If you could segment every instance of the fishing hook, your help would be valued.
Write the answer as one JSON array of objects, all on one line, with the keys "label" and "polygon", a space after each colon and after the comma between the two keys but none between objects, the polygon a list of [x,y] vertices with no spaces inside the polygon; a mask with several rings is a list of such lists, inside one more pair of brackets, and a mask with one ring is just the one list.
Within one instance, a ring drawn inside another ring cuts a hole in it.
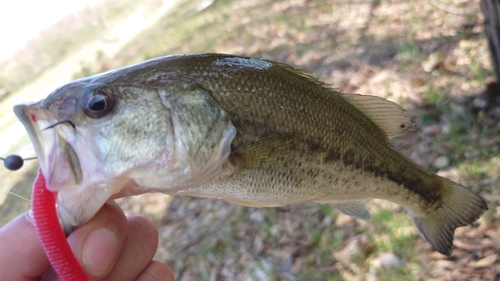
[{"label": "fishing hook", "polygon": [[45,130],[53,128],[58,125],[65,123],[69,123],[72,127],[74,129],[77,127],[69,120],[63,120],[61,121],[60,121],[49,126],[42,130]]}]

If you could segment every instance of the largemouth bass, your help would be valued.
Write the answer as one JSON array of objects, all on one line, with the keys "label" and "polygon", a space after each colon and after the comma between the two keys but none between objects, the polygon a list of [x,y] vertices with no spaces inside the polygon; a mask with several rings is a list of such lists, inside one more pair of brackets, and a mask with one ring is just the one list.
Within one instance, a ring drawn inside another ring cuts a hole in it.
[{"label": "largemouth bass", "polygon": [[15,106],[14,111],[28,131],[50,190],[57,192],[58,212],[66,228],[78,226],[89,220],[108,199],[148,192],[159,192],[176,195],[214,198],[245,206],[268,207],[314,202],[326,204],[348,215],[361,219],[371,219],[365,203],[366,198],[385,199],[401,205],[408,211],[420,231],[436,250],[445,255],[451,255],[454,229],[474,222],[487,208],[485,201],[464,187],[447,179],[426,172],[392,148],[388,141],[391,137],[416,130],[413,120],[399,105],[378,97],[340,93],[306,72],[284,64],[263,59],[217,54],[196,54],[163,57],[72,82],[60,87],[40,102]]}]

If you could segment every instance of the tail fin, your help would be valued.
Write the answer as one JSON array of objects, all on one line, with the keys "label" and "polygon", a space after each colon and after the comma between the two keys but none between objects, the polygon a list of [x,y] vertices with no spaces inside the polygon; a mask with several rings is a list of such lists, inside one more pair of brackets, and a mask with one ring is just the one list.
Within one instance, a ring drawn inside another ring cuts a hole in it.
[{"label": "tail fin", "polygon": [[411,216],[420,231],[431,245],[439,252],[450,257],[453,249],[453,242],[454,232],[457,227],[464,226],[470,224],[480,217],[488,208],[485,201],[480,197],[464,187],[445,178],[439,178],[442,180],[444,189],[442,203],[435,206],[434,209],[421,216]]}]

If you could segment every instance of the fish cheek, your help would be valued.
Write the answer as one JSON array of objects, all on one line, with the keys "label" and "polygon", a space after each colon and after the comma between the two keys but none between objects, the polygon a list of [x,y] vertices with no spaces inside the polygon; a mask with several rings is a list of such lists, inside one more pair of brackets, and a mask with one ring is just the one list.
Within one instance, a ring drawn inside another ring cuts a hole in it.
[{"label": "fish cheek", "polygon": [[[114,113],[96,129],[100,137],[100,141],[96,146],[101,162],[100,172],[105,174],[104,178],[114,178],[125,176],[142,183],[144,188],[157,187],[157,184],[149,184],[145,182],[155,182],[171,163],[173,150],[173,131],[170,111],[165,110],[160,100],[156,98],[157,94],[146,92],[137,97],[130,96],[117,97]],[[95,132],[89,132],[87,139],[93,139],[94,144],[97,140]]]},{"label": "fish cheek", "polygon": [[74,149],[61,135],[57,134],[57,140],[49,153],[49,164],[50,165],[49,170],[50,175],[47,176],[47,184],[49,189],[53,191],[58,191],[70,189],[82,182],[82,172],[79,159]]}]

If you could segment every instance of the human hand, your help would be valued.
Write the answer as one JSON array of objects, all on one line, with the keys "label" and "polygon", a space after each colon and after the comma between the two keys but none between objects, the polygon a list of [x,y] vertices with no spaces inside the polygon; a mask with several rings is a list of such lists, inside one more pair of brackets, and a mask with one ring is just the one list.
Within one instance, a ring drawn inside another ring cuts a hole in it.
[{"label": "human hand", "polygon": [[[160,262],[152,260],[158,246],[158,233],[155,226],[148,220],[142,217],[126,217],[120,207],[113,203],[108,203],[87,223],[74,231],[67,239],[78,261],[91,280],[160,280],[170,281],[174,280],[173,273],[168,266]],[[0,228],[0,280],[19,280],[23,281],[32,280],[59,280],[53,271],[40,243],[31,218],[28,213],[21,215],[6,225]]]}]

